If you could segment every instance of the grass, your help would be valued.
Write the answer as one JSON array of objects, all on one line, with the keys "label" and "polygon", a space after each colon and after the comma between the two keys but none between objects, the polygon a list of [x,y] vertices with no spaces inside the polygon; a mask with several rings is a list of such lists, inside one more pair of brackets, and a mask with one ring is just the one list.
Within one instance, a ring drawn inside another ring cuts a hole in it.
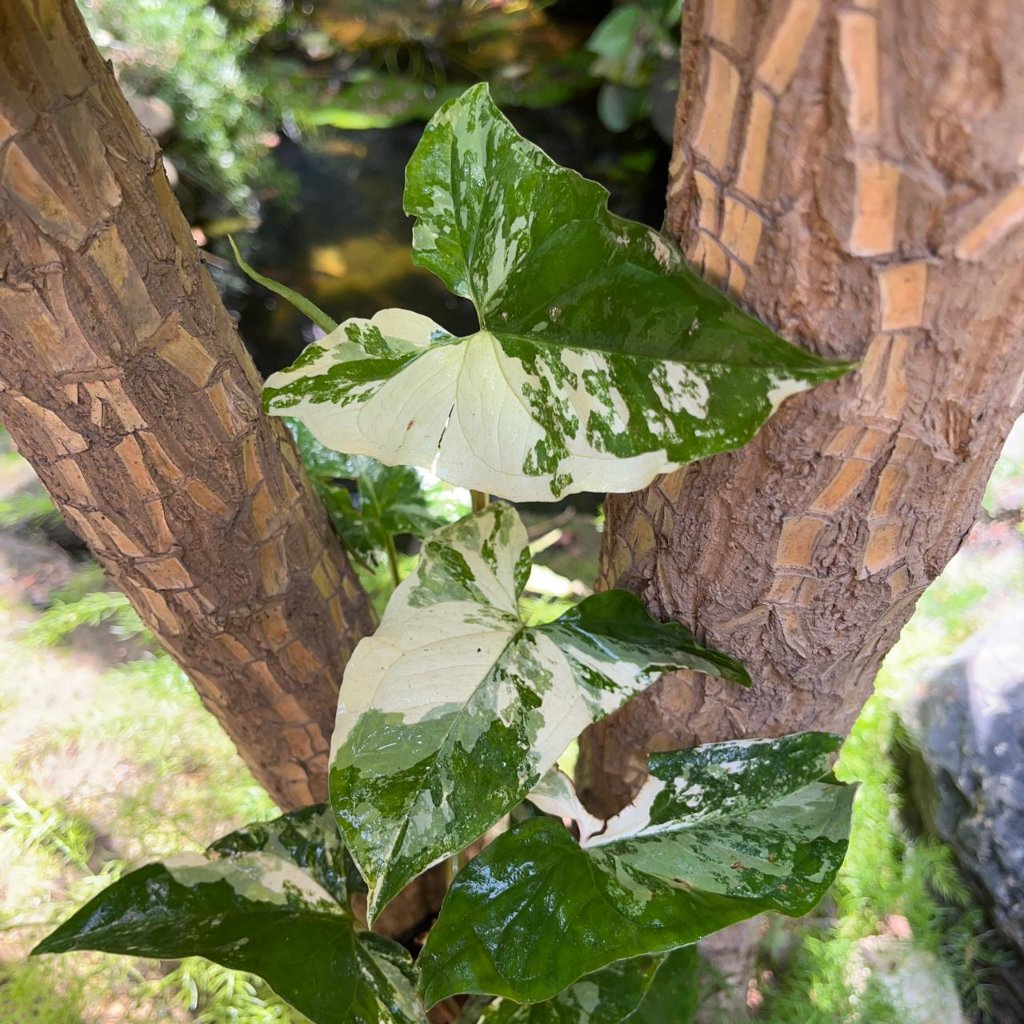
[{"label": "grass", "polygon": [[[232,827],[276,814],[275,806],[252,778],[214,719],[205,712],[188,680],[166,656],[149,653],[142,658],[89,676],[81,693],[72,693],[0,756],[0,946],[0,1019],[6,1024],[108,1024],[162,1020],[215,1024],[298,1024],[305,1019],[280,1002],[258,979],[193,958],[175,966],[88,953],[26,961],[24,955],[47,931],[130,866],[148,859],[199,848]],[[40,643],[57,643],[73,629],[122,629],[120,595],[104,591],[75,596],[74,592],[24,630],[9,628],[18,611],[0,607],[0,623],[7,616],[6,642],[0,641],[0,696],[8,725],[27,712],[49,687],[59,693],[69,653],[37,649]],[[19,632],[32,635],[33,646],[10,636]],[[32,681],[35,691],[12,684]]]}]

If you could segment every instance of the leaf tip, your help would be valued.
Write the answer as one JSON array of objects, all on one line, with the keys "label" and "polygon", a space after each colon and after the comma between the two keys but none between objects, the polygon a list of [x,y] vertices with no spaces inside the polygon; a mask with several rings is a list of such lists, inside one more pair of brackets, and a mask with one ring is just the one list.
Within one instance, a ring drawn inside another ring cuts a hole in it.
[{"label": "leaf tip", "polygon": [[753,681],[746,667],[740,662],[734,658],[728,657],[728,670],[730,674],[724,677],[748,689],[753,685]]},{"label": "leaf tip", "polygon": [[43,954],[51,954],[67,952],[76,948],[73,942],[68,941],[61,935],[64,930],[63,924],[29,950],[28,956],[35,956]]}]

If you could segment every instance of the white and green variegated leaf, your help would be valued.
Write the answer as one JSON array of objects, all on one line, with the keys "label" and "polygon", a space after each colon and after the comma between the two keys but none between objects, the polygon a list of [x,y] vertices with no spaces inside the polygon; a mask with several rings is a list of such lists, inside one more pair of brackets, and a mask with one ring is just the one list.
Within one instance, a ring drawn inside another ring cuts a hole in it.
[{"label": "white and green variegated leaf", "polygon": [[251,825],[218,841],[204,854],[185,854],[132,871],[93,898],[32,951],[36,954],[88,949],[168,960],[199,955],[228,967],[259,975],[283,998],[317,1024],[427,1024],[416,992],[411,959],[401,946],[366,931],[343,904],[357,877],[347,860],[330,808],[320,805],[288,814],[272,822]]},{"label": "white and green variegated leaf", "polygon": [[331,797],[348,849],[369,884],[370,919],[411,879],[431,865],[469,845],[518,803],[586,726],[609,714],[667,670],[689,668],[748,683],[745,671],[730,657],[699,647],[684,626],[653,621],[635,596],[616,590],[590,596],[552,623],[527,627],[517,605],[531,567],[526,529],[511,507],[494,505],[435,532],[425,541],[416,571],[395,591],[376,633],[360,642],[346,670],[332,745]]},{"label": "white and green variegated leaf", "polygon": [[610,214],[604,188],[557,164],[516,132],[479,84],[444,106],[430,121],[406,171],[405,211],[417,218],[413,236],[414,262],[435,272],[454,293],[473,300],[481,330],[461,339],[417,313],[390,309],[370,319],[349,319],[266,382],[267,411],[301,420],[329,448],[427,468],[449,482],[514,500],[547,500],[578,491],[631,491],[692,460],[745,443],[786,396],[849,370],[786,343],[688,270],[675,243],[653,229]]},{"label": "white and green variegated leaf", "polygon": [[418,962],[422,992],[428,1005],[455,993],[487,993],[526,1003],[548,999],[582,976],[619,960],[687,945],[730,924],[771,909],[798,916],[813,907],[829,887],[845,856],[854,788],[836,783],[829,770],[840,738],[808,732],[775,740],[721,743],[649,757],[650,777],[632,806],[597,833],[585,834],[581,845],[554,817],[532,817],[500,836],[458,873]]},{"label": "white and green variegated leaf", "polygon": [[639,957],[621,961],[583,978],[549,1000],[532,1004],[519,1004],[507,999],[497,999],[490,1004],[479,1018],[480,1024],[628,1024],[689,1024],[694,1018],[698,1004],[697,956],[695,946],[679,948],[666,955]]},{"label": "white and green variegated leaf", "polygon": [[544,813],[550,815],[575,822],[581,836],[587,836],[599,832],[604,825],[604,820],[592,814],[582,803],[572,779],[556,765],[545,774],[528,794],[526,798]]}]

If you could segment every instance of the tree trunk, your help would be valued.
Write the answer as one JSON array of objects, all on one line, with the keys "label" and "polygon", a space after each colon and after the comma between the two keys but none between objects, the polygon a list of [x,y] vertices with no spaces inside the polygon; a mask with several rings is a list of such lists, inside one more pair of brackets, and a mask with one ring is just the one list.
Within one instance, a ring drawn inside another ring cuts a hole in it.
[{"label": "tree trunk", "polygon": [[[791,399],[749,445],[658,480],[641,493],[609,496],[600,582],[638,592],[656,616],[685,622],[701,637],[744,660],[756,682],[750,692],[693,674],[673,674],[586,735],[581,751],[580,786],[593,808],[608,813],[627,801],[645,776],[646,752],[746,736],[777,736],[808,728],[846,732],[870,693],[877,670],[925,588],[952,557],[972,524],[992,465],[1021,406],[1024,377],[1024,172],[1024,6],[999,0],[688,0],[684,14],[681,89],[668,200],[668,224],[696,268],[788,338],[822,354],[864,360],[858,373]],[[718,942],[726,974],[736,974],[755,929]]]},{"label": "tree trunk", "polygon": [[165,176],[157,146],[141,129],[88,35],[73,0],[5,0],[0,5],[0,418],[65,515],[193,682],[260,782],[285,809],[325,798],[328,746],[342,670],[357,640],[372,628],[372,614],[281,424],[260,414],[260,380],[206,272]]},{"label": "tree trunk", "polygon": [[[687,622],[699,636],[744,660],[756,682],[750,692],[694,674],[675,673],[584,736],[578,773],[582,793],[592,808],[609,814],[630,799],[646,773],[646,753],[738,737],[781,735],[805,729],[848,731],[920,594],[952,557],[972,524],[992,465],[1021,406],[1024,371],[1024,172],[1024,6],[997,0],[690,0],[684,14],[681,87],[668,201],[668,224],[696,268],[791,340],[827,355],[864,360],[859,373],[790,399],[751,444],[658,480],[640,494],[610,496],[599,584],[631,588],[661,618]],[[715,1002],[733,1015],[744,1008],[758,927],[747,922],[721,934],[706,951],[728,984]]]},{"label": "tree trunk", "polygon": [[809,728],[846,732],[871,691],[874,676],[921,594],[951,558],[973,523],[990,470],[1021,406],[1024,381],[1024,58],[1024,6],[999,0],[693,0],[685,7],[682,82],[669,193],[668,223],[695,267],[789,339],[825,355],[864,360],[858,373],[790,399],[750,444],[655,481],[641,493],[609,496],[600,580],[638,592],[656,616],[685,622],[710,642],[743,660],[756,680],[752,691],[683,673],[672,675],[590,733],[582,769],[590,800],[610,805],[628,798],[643,772],[643,752],[745,736],[774,736]]}]

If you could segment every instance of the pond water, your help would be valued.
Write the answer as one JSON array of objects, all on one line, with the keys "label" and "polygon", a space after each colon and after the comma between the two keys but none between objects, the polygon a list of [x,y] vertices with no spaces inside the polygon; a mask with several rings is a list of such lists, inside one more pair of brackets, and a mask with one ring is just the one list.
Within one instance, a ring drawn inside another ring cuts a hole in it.
[{"label": "pond water", "polygon": [[[411,221],[401,209],[405,165],[422,132],[422,124],[415,123],[387,129],[356,131],[324,130],[317,138],[301,145],[285,140],[273,154],[298,180],[298,197],[292,204],[267,205],[249,259],[260,271],[306,295],[338,321],[354,316],[369,317],[382,307],[401,306],[429,316],[453,333],[469,333],[477,328],[475,314],[467,301],[453,297],[436,277],[411,265]],[[586,96],[569,105],[539,110],[508,111],[519,131],[542,146],[554,159],[602,182],[610,190],[612,211],[659,227],[662,221],[668,149],[648,126],[619,136],[602,128]],[[265,375],[289,363],[313,337],[311,325],[288,304],[233,275],[227,286],[229,305],[239,313],[241,333]]]}]

